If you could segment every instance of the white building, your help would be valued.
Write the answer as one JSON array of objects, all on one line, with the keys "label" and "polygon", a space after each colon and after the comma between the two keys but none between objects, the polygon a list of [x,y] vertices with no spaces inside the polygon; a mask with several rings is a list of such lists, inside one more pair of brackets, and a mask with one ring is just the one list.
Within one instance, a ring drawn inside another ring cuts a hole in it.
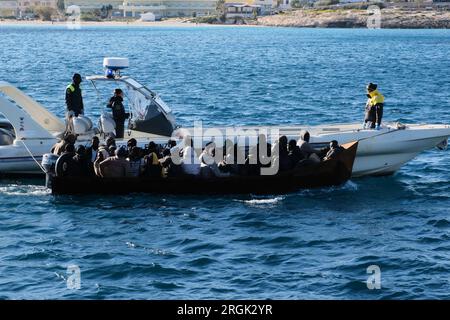
[{"label": "white building", "polygon": [[16,1],[0,1],[0,16],[3,17],[9,17],[16,16],[18,13],[18,2]]},{"label": "white building", "polygon": [[57,7],[57,0],[0,0],[0,16],[22,16],[29,10],[36,7],[50,7],[56,9]]},{"label": "white building", "polygon": [[36,7],[48,7],[57,8],[57,0],[17,0],[18,4],[19,10],[25,10],[29,8]]},{"label": "white building", "polygon": [[148,13],[141,14],[141,21],[149,22],[153,22],[156,21],[156,17],[154,13],[150,12],[146,12]]},{"label": "white building", "polygon": [[139,17],[142,13],[151,12],[160,17],[186,17],[210,15],[215,13],[217,0],[159,0],[161,1],[153,0],[132,0],[128,1],[124,1],[118,8],[123,11],[125,17]]}]

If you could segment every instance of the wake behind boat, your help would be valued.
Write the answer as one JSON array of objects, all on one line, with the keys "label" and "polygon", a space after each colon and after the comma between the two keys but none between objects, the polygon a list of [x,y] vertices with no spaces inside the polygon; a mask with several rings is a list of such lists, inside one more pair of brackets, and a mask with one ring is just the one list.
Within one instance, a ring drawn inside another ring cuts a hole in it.
[{"label": "wake behind boat", "polygon": [[[280,136],[286,136],[290,139],[298,140],[301,131],[308,130],[311,136],[311,144],[320,147],[335,139],[341,144],[359,140],[359,145],[353,169],[353,176],[380,175],[392,174],[409,161],[425,150],[436,147],[445,148],[450,134],[450,125],[441,125],[384,123],[380,130],[362,129],[361,124],[349,124],[317,126],[258,127],[204,128],[178,128],[172,111],[158,94],[130,77],[121,75],[118,71],[128,68],[128,60],[119,58],[105,58],[104,63],[105,70],[114,72],[113,77],[105,75],[87,77],[95,91],[101,96],[100,87],[103,85],[123,88],[132,117],[129,122],[124,138],[116,139],[118,146],[123,146],[131,138],[136,139],[139,146],[144,146],[152,142],[163,146],[171,137],[179,141],[188,134],[195,140],[201,140],[203,145],[212,140],[211,132],[220,133],[225,137],[227,130],[234,130],[237,137],[247,141],[255,141],[260,132],[277,130]],[[54,144],[61,140],[67,128],[64,122],[17,88],[5,82],[0,82],[0,112],[7,119],[0,122],[0,174],[42,174],[39,164],[44,154],[48,153]],[[97,128],[87,117],[80,117],[76,126],[77,145],[88,145],[94,135],[102,139],[116,132],[109,112],[103,111]],[[106,101],[102,100],[98,103],[103,106]]]}]

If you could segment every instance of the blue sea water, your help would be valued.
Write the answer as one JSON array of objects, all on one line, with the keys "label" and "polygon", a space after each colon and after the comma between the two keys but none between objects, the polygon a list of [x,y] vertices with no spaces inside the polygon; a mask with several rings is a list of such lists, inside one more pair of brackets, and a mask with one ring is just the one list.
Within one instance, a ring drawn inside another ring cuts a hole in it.
[{"label": "blue sea water", "polygon": [[[354,179],[341,187],[310,190],[279,196],[235,196],[213,197],[132,195],[119,197],[53,197],[42,187],[43,181],[22,179],[0,180],[0,298],[13,299],[395,299],[450,298],[450,151],[429,150],[390,177]],[[314,124],[361,121],[365,99],[364,86],[368,81],[376,82],[387,98],[385,120],[418,123],[450,123],[450,30],[396,30],[199,27],[168,28],[87,28],[72,31],[61,27],[8,27],[0,26],[0,79],[13,83],[61,117],[64,112],[64,90],[74,71],[85,75],[101,73],[103,56],[126,56],[132,60],[128,72],[158,92],[173,109],[180,125],[191,126],[195,120],[203,120],[205,126],[257,124]],[[68,265],[78,265],[81,271],[81,290],[67,288]],[[381,271],[381,290],[369,290],[367,267],[378,265]],[[101,104],[85,82],[85,91],[88,114],[98,115]]]}]

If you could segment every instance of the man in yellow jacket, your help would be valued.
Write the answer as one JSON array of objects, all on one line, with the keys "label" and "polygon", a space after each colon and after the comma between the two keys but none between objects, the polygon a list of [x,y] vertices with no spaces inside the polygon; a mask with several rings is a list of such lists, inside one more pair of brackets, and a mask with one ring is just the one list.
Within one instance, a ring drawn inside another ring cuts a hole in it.
[{"label": "man in yellow jacket", "polygon": [[364,128],[368,128],[375,129],[379,130],[381,125],[383,114],[384,101],[384,97],[377,89],[377,85],[370,82],[367,86],[367,92],[368,100],[366,104],[366,111],[365,115]]}]

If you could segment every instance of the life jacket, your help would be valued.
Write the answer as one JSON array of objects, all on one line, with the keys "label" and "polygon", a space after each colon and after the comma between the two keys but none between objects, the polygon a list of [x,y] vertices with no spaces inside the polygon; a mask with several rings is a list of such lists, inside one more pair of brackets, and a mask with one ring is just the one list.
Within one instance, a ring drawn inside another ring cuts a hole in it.
[{"label": "life jacket", "polygon": [[377,90],[375,90],[369,93],[370,98],[369,99],[370,106],[374,106],[379,104],[383,104],[385,99],[383,95]]},{"label": "life jacket", "polygon": [[[70,90],[71,93],[73,93],[77,90],[76,89],[73,83],[72,83],[68,85],[66,89],[66,90]],[[82,91],[81,86],[79,86],[79,89],[81,93]]]}]

